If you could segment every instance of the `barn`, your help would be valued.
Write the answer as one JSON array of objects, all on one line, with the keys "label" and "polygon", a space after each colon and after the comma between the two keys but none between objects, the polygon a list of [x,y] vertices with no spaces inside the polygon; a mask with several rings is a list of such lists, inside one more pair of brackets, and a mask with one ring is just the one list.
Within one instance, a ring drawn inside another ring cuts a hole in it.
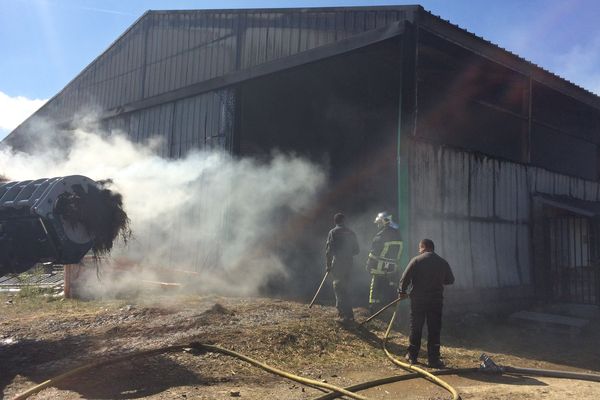
[{"label": "barn", "polygon": [[[226,151],[237,157],[267,158],[273,150],[300,155],[327,168],[329,180],[323,203],[304,234],[324,236],[333,211],[344,210],[351,218],[381,208],[391,210],[398,217],[405,242],[404,262],[408,260],[422,237],[432,238],[437,249],[453,266],[457,283],[447,291],[447,303],[462,310],[491,310],[520,307],[537,302],[563,302],[600,305],[600,160],[600,101],[599,97],[417,6],[333,8],[148,11],[43,107],[9,135],[3,143],[25,150],[41,132],[35,132],[35,121],[44,119],[67,131],[78,125],[78,116],[89,109],[95,109],[106,132],[123,131],[134,142],[144,143],[157,136],[163,139],[157,151],[165,158],[181,158],[194,149]],[[302,279],[311,284],[319,281],[322,261],[303,266]],[[314,260],[322,260],[322,247],[305,245]]]}]

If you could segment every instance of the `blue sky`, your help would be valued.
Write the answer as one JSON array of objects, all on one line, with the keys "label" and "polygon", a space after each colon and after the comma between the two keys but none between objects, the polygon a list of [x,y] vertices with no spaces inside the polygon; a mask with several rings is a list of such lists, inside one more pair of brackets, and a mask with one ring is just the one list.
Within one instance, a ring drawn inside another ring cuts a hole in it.
[{"label": "blue sky", "polygon": [[59,91],[148,9],[249,8],[420,4],[428,10],[549,70],[595,93],[600,95],[600,0],[506,0],[502,1],[466,0],[379,1],[359,0],[338,1],[288,0],[212,1],[168,0],[0,0],[0,139],[45,101]]}]

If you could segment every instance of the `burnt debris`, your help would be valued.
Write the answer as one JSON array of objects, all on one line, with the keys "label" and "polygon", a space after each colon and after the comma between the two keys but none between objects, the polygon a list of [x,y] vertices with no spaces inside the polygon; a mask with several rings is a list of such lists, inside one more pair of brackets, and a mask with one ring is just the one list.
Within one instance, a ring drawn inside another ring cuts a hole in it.
[{"label": "burnt debris", "polygon": [[132,236],[132,232],[130,228],[130,220],[123,207],[122,195],[108,188],[112,184],[112,180],[108,179],[96,182],[98,186],[88,185],[86,190],[80,185],[72,185],[73,192],[66,192],[60,195],[56,204],[55,212],[63,218],[67,223],[76,224],[81,224],[93,238],[92,252],[95,258],[108,255],[112,249],[114,241],[119,237],[126,244]]}]

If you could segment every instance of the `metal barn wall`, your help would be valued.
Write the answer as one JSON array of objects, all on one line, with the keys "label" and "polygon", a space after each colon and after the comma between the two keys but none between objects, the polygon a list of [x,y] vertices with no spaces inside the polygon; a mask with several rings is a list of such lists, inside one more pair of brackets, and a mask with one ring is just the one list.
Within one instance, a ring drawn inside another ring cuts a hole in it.
[{"label": "metal barn wall", "polygon": [[[182,11],[149,11],[130,28],[108,49],[85,69],[55,97],[36,113],[37,117],[48,117],[58,122],[69,122],[78,112],[101,111],[115,109],[124,105],[228,74],[340,40],[370,30],[383,27],[412,15],[416,8],[404,7],[365,9],[325,9]],[[168,112],[157,106],[153,111]],[[27,124],[16,130],[26,128]]]},{"label": "metal barn wall", "polygon": [[123,116],[113,118],[106,120],[106,129],[112,133],[125,133],[131,141],[156,146],[156,152],[163,157],[178,158],[184,156],[190,149],[207,150],[217,149],[229,151],[232,142],[234,117],[235,94],[233,89],[224,89],[218,91],[214,91],[130,113]]},{"label": "metal barn wall", "polygon": [[417,241],[426,237],[433,240],[440,255],[447,259],[455,272],[456,283],[449,291],[493,288],[530,287],[533,282],[532,248],[530,227],[532,222],[531,195],[535,193],[544,193],[552,195],[568,195],[578,199],[600,202],[600,183],[550,172],[544,169],[486,157],[476,154],[434,145],[413,139],[410,155],[411,221],[411,249],[416,246]]},{"label": "metal barn wall", "polygon": [[[178,158],[185,156],[191,149],[204,150],[220,150],[229,151],[232,141],[235,98],[233,89],[223,89],[153,107],[106,120],[106,129],[112,134],[126,134],[133,142],[154,146],[156,153],[163,157]],[[197,221],[198,225],[210,218],[217,218],[224,224],[224,211],[227,207],[227,199],[223,199],[221,208],[208,207],[207,204],[214,204],[214,193],[210,193],[201,182],[196,182],[195,205],[192,211],[179,211],[172,214],[169,222],[179,234],[163,236],[160,230],[144,232],[144,246],[155,250],[160,249],[164,251],[161,258],[166,263],[160,266],[167,268],[181,268],[198,272],[211,268],[219,264],[221,235],[219,231],[209,232],[194,232],[194,239],[182,234],[182,227],[190,227],[190,221]],[[201,180],[211,178],[202,176]],[[196,244],[190,246],[191,241]]]}]

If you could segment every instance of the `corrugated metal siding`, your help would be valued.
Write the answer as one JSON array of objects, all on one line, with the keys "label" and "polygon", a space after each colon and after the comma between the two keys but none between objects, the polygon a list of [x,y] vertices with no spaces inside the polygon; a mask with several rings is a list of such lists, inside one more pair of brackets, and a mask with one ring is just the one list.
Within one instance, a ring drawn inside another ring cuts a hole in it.
[{"label": "corrugated metal siding", "polygon": [[569,195],[583,200],[600,201],[600,187],[598,183],[550,172],[540,168],[487,158],[472,153],[440,147],[414,140],[411,151],[410,174],[412,219],[411,224],[411,238],[415,242],[426,237],[433,239],[440,254],[449,261],[457,277],[456,288],[504,287],[530,284],[532,271],[530,226],[531,220],[531,195],[537,192],[555,195]]},{"label": "corrugated metal siding", "polygon": [[230,148],[233,131],[233,125],[235,101],[234,91],[229,89],[208,93],[175,102],[175,117],[170,152],[170,156],[175,158],[183,156],[191,149],[221,149],[226,150]]},{"label": "corrugated metal siding", "polygon": [[178,158],[184,156],[192,149],[214,149],[229,150],[232,141],[235,100],[235,95],[233,89],[224,89],[177,101],[146,109],[126,115],[109,119],[105,125],[110,132],[119,132],[124,133],[134,142],[153,145],[157,153],[165,157]]},{"label": "corrugated metal siding", "polygon": [[108,109],[140,99],[142,94],[141,86],[144,69],[144,24],[140,23],[132,27],[122,39],[118,41],[101,56],[91,64],[76,78],[63,89],[61,93],[54,98],[36,114],[40,116],[51,117],[59,121],[69,120],[76,112],[89,112],[95,107]]},{"label": "corrugated metal siding", "polygon": [[130,139],[135,142],[147,144],[153,146],[159,155],[167,157],[169,154],[169,140],[173,127],[173,119],[174,103],[167,103],[159,106],[139,111],[131,114],[129,130],[127,133]]},{"label": "corrugated metal siding", "polygon": [[278,10],[184,11],[150,12],[129,30],[38,112],[38,116],[51,117],[58,121],[68,121],[78,112],[88,112],[91,108],[105,110],[112,109],[136,101],[271,61],[343,39],[356,34],[385,26],[395,21],[406,18],[413,8],[396,10],[343,9],[325,10]]}]

